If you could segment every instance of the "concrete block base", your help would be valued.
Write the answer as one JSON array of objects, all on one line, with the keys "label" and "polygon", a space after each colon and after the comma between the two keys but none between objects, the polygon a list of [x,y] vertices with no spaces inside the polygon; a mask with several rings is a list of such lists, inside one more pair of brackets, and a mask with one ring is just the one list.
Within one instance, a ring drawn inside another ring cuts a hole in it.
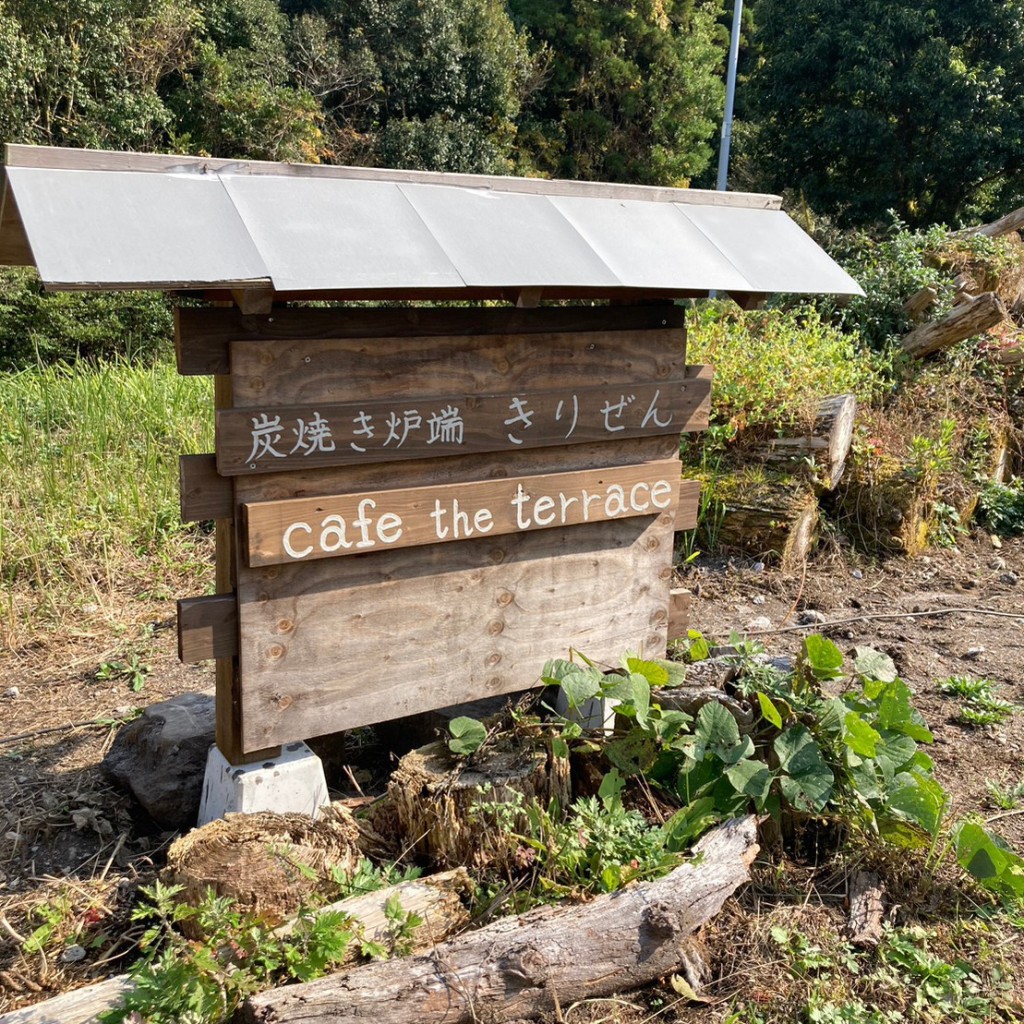
[{"label": "concrete block base", "polygon": [[577,723],[586,731],[602,730],[608,736],[614,731],[615,717],[615,708],[620,701],[609,698],[593,698],[583,701],[577,708],[571,708],[565,693],[560,687],[557,692],[555,710],[568,721]]},{"label": "concrete block base", "polygon": [[321,808],[330,802],[322,762],[304,742],[287,744],[279,757],[241,765],[230,765],[216,745],[210,746],[198,818],[200,827],[229,813],[251,813],[261,811],[284,813],[303,813],[315,817]]}]

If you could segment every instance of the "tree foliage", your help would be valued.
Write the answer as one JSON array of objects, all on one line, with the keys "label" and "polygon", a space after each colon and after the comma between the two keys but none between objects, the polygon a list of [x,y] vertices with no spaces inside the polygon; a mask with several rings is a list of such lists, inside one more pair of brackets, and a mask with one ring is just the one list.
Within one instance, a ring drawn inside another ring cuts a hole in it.
[{"label": "tree foliage", "polygon": [[953,222],[964,216],[1004,210],[1024,196],[1024,2],[1020,0],[850,0],[842,5],[822,0],[758,0],[756,7],[758,57],[748,82],[750,107],[757,134],[754,156],[767,188],[800,190],[814,208],[830,212],[844,223],[872,223],[893,209],[908,223]]},{"label": "tree foliage", "polygon": [[509,6],[517,23],[527,29],[534,42],[534,51],[546,71],[543,82],[529,98],[519,150],[544,173],[566,178],[641,182],[649,184],[683,185],[709,165],[724,93],[721,77],[727,38],[715,21],[721,12],[721,0],[615,0],[606,4],[584,0],[511,0]]}]

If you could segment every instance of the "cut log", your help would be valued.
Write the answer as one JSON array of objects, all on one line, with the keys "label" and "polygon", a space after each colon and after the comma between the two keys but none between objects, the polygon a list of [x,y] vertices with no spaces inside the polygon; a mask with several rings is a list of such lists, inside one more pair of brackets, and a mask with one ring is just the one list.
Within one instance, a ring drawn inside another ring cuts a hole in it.
[{"label": "cut log", "polygon": [[460,764],[442,740],[423,746],[404,756],[389,781],[388,796],[395,813],[400,835],[417,853],[439,867],[496,865],[500,867],[509,863],[517,848],[506,840],[506,832],[500,829],[480,830],[480,812],[473,806],[484,802],[503,803],[514,801],[521,795],[527,805],[534,801],[544,807],[555,798],[564,809],[571,799],[568,759],[554,757],[547,751],[524,746],[513,738],[517,745],[486,747],[473,757],[473,764]]},{"label": "cut log", "polygon": [[934,305],[938,297],[938,290],[931,286],[925,286],[904,302],[904,308],[912,319],[917,320]]},{"label": "cut log", "polygon": [[[314,916],[328,912],[340,912],[360,922],[362,938],[388,946],[391,924],[385,911],[391,900],[396,898],[403,912],[417,915],[423,921],[406,937],[412,942],[411,951],[418,951],[432,947],[468,924],[470,917],[461,897],[471,895],[473,885],[464,867],[419,879],[398,883],[372,892],[356,895],[313,910]],[[294,918],[274,930],[276,935],[286,936],[293,932],[296,922]]]},{"label": "cut log", "polygon": [[[239,911],[252,913],[274,926],[294,916],[301,905],[337,893],[337,885],[332,876],[332,868],[347,874],[354,872],[361,859],[358,828],[348,812],[334,803],[317,821],[305,815],[271,813],[233,814],[187,833],[169,847],[164,882],[184,885],[183,899],[196,906],[210,889],[220,896],[232,896]],[[183,930],[192,937],[198,937],[196,920],[183,921]]]},{"label": "cut log", "polygon": [[995,293],[985,292],[972,301],[956,307],[939,320],[918,326],[904,337],[902,343],[903,350],[910,355],[921,358],[939,351],[967,338],[983,333],[1003,321],[1007,314],[1005,305]]},{"label": "cut log", "polygon": [[134,986],[127,974],[123,974],[43,1001],[29,1006],[0,1015],[0,1024],[97,1024],[98,1015],[115,1008],[120,1004],[123,996]]},{"label": "cut log", "polygon": [[812,456],[817,466],[816,478],[827,492],[834,490],[843,476],[852,441],[857,407],[856,397],[852,393],[824,398],[820,403],[811,429],[803,435],[772,438],[760,450],[768,460],[790,462],[801,461]]},{"label": "cut log", "polygon": [[242,1024],[323,1024],[371,1018],[383,1024],[455,1024],[491,1019],[534,1019],[580,999],[597,998],[637,988],[677,969],[699,928],[719,912],[726,899],[749,878],[749,867],[758,850],[754,817],[730,821],[709,832],[694,848],[700,857],[657,881],[641,884],[570,907],[541,907],[520,917],[502,919],[437,947],[428,955],[374,963],[310,983],[285,987],[250,998],[238,1014]]},{"label": "cut log", "polygon": [[849,909],[847,929],[850,941],[853,945],[861,947],[876,947],[882,938],[884,906],[883,902],[884,888],[877,873],[862,871],[856,871],[851,878],[848,889]]},{"label": "cut log", "polygon": [[1006,346],[992,349],[988,352],[988,357],[990,361],[1001,365],[1010,366],[1017,366],[1024,362],[1024,346],[1018,343]]},{"label": "cut log", "polygon": [[786,569],[803,563],[816,541],[819,518],[818,500],[812,484],[799,476],[748,469],[730,474],[719,474],[709,483],[720,508],[716,543],[723,548],[767,559],[774,558]]},{"label": "cut log", "polygon": [[977,282],[969,275],[965,273],[960,273],[954,279],[953,284],[955,289],[955,293],[952,302],[953,306],[958,306],[974,300],[979,289]]}]

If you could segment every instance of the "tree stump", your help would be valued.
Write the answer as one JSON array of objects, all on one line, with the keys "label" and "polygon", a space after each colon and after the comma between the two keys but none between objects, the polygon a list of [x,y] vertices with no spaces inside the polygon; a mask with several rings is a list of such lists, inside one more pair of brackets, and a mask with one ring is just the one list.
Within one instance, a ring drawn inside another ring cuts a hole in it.
[{"label": "tree stump", "polygon": [[[507,839],[508,827],[482,826],[488,815],[473,810],[474,804],[487,803],[517,805],[535,802],[545,807],[554,798],[565,809],[571,799],[568,759],[554,757],[549,751],[516,744],[514,739],[500,746],[483,748],[469,763],[460,763],[441,740],[425,745],[403,756],[389,783],[388,795],[404,839],[422,857],[440,867],[496,865],[500,868],[509,864],[515,848]],[[525,816],[512,814],[514,830],[525,826]]]},{"label": "tree stump", "polygon": [[[304,815],[271,813],[233,814],[194,830],[174,842],[168,851],[168,862],[162,878],[167,884],[184,884],[183,899],[196,906],[211,889],[216,895],[233,897],[237,910],[252,913],[270,925],[279,925],[296,914],[301,904],[317,899],[328,898],[338,890],[330,874],[333,867],[347,874],[353,872],[361,861],[356,824],[347,813],[336,807],[316,821]],[[194,920],[184,922],[186,933],[198,938],[198,929]]]}]

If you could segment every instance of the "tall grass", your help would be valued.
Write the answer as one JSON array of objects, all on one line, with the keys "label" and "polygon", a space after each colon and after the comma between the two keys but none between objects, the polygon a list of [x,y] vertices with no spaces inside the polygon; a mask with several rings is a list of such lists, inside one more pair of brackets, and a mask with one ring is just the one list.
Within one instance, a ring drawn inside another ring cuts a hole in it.
[{"label": "tall grass", "polygon": [[27,640],[37,629],[62,623],[89,597],[158,579],[161,564],[188,562],[195,532],[182,530],[178,508],[177,455],[212,450],[212,389],[208,380],[180,377],[169,363],[145,366],[116,361],[92,366],[58,364],[0,376],[0,578],[6,607],[0,607],[0,640],[12,645]]}]

